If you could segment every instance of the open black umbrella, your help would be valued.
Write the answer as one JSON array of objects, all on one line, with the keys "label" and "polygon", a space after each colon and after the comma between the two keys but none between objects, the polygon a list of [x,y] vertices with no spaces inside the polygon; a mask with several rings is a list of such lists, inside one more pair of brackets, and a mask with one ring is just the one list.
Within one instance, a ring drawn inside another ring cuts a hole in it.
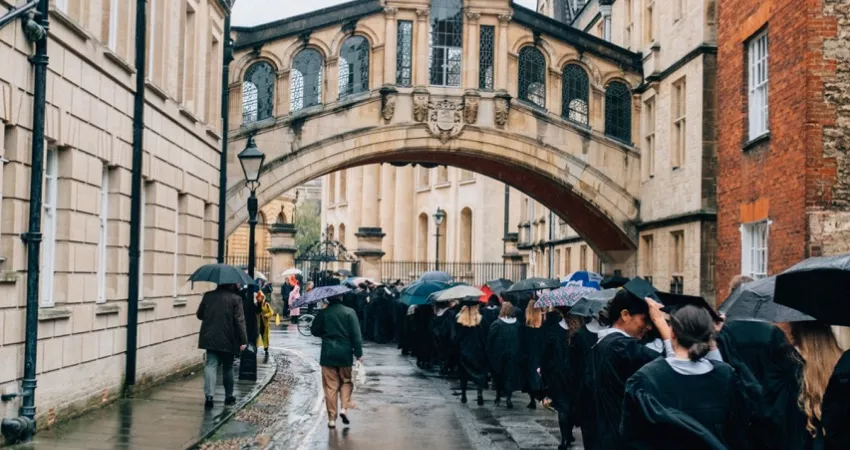
[{"label": "open black umbrella", "polygon": [[623,286],[631,280],[626,277],[615,275],[611,275],[609,276],[605,276],[600,283],[600,287],[603,289],[607,289],[618,288]]},{"label": "open black umbrella", "polygon": [[545,289],[557,289],[561,287],[560,281],[555,279],[540,278],[531,278],[518,282],[505,291],[510,293],[517,292],[533,291]]},{"label": "open black umbrella", "polygon": [[514,284],[512,281],[502,278],[497,279],[486,282],[486,286],[489,287],[493,294],[500,295],[504,291],[510,288]]},{"label": "open black umbrella", "polygon": [[719,312],[725,314],[728,320],[756,320],[770,322],[791,322],[810,321],[814,318],[797,310],[779,304],[774,301],[774,294],[776,287],[776,277],[772,276],[743,284],[730,294],[720,307]]},{"label": "open black umbrella", "polygon": [[850,326],[850,254],[834,256],[809,258],[795,265],[778,275],[776,281],[776,292],[774,298],[776,303],[790,307],[811,315],[815,318],[833,325]]},{"label": "open black umbrella", "polygon": [[570,314],[585,317],[596,318],[600,312],[616,294],[618,290],[613,288],[589,293],[581,298],[570,310]]},{"label": "open black umbrella", "polygon": [[189,281],[196,282],[210,282],[220,284],[252,285],[255,282],[242,270],[233,266],[225,264],[208,264],[198,268],[189,278]]}]

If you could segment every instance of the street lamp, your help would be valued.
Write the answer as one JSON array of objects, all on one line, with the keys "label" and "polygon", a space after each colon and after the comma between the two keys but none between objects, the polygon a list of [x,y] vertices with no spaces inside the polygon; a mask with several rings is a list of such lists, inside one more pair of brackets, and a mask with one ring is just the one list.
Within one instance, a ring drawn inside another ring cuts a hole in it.
[{"label": "street lamp", "polygon": [[435,265],[435,270],[439,270],[439,249],[440,241],[439,243],[440,235],[440,228],[443,221],[445,217],[445,212],[438,206],[437,210],[433,216],[436,226],[436,242]]},{"label": "street lamp", "polygon": [[[246,183],[250,190],[250,194],[247,204],[249,220],[248,273],[252,280],[255,278],[255,264],[256,260],[255,241],[255,228],[257,223],[258,203],[256,196],[256,190],[259,185],[259,179],[265,157],[263,153],[259,151],[252,135],[248,140],[246,147],[238,156],[245,177]],[[239,380],[256,380],[256,358],[241,359]],[[253,283],[249,289],[248,298],[242,303],[246,318],[254,317],[254,292],[255,286]],[[255,343],[257,338],[256,333],[249,332],[248,340],[249,344]],[[248,329],[255,331],[252,327]]]}]

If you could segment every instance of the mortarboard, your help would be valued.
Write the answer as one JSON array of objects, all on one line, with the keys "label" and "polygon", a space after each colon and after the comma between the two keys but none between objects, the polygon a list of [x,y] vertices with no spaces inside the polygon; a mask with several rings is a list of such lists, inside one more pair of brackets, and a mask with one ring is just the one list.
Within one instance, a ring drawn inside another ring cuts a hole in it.
[{"label": "mortarboard", "polygon": [[659,302],[659,298],[656,291],[649,282],[641,278],[635,277],[623,286],[624,289],[631,294],[641,299],[647,298],[648,297]]},{"label": "mortarboard", "polygon": [[703,297],[659,292],[658,294],[664,306],[663,310],[669,313],[676,309],[687,305],[691,305],[703,308],[708,310],[715,321],[722,321],[722,317],[708,303]]}]

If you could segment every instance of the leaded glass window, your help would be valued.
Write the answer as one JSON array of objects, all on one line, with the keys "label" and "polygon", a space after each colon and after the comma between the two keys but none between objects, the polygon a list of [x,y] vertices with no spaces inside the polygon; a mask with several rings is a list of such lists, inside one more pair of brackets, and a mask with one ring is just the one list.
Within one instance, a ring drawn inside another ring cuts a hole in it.
[{"label": "leaded glass window", "polygon": [[340,98],[349,95],[367,91],[369,88],[369,56],[370,50],[369,41],[361,36],[353,36],[345,40],[340,51],[339,66],[339,94]]},{"label": "leaded glass window", "polygon": [[249,67],[245,74],[243,81],[242,97],[243,105],[243,123],[247,124],[266,119],[273,116],[274,94],[274,86],[276,79],[274,68],[268,62],[262,61],[256,63]]},{"label": "leaded glass window", "polygon": [[533,47],[528,46],[521,49],[519,53],[519,90],[518,94],[520,100],[524,100],[542,108],[546,107],[546,88],[545,83],[546,67],[546,63],[545,59],[540,51]]},{"label": "leaded glass window", "polygon": [[562,75],[562,117],[581,124],[588,125],[589,80],[587,74],[584,69],[575,64],[570,64],[565,66]]},{"label": "leaded glass window", "polygon": [[460,86],[461,82],[462,48],[463,34],[462,4],[461,0],[431,0],[430,19],[430,84],[438,86]]},{"label": "leaded glass window", "polygon": [[306,108],[317,105],[321,103],[321,89],[323,73],[323,60],[321,55],[317,50],[307,48],[303,50],[296,55],[293,61],[291,73],[291,111],[294,112]]},{"label": "leaded glass window", "polygon": [[398,21],[397,28],[397,56],[396,67],[397,71],[396,76],[396,85],[409,88],[412,84],[412,21]]},{"label": "leaded glass window", "polygon": [[492,26],[480,26],[480,32],[479,67],[479,89],[487,91],[492,91],[494,87],[494,40],[495,28]]},{"label": "leaded glass window", "polygon": [[605,133],[609,136],[627,143],[631,143],[631,94],[627,86],[621,82],[613,81],[607,86],[605,97]]}]

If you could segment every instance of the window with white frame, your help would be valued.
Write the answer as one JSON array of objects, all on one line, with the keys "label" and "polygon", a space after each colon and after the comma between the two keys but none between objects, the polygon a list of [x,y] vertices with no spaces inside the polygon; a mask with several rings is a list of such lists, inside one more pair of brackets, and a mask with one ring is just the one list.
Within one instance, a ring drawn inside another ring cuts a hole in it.
[{"label": "window with white frame", "polygon": [[673,84],[672,114],[673,122],[671,154],[671,167],[674,169],[683,167],[685,162],[686,138],[686,83],[684,77]]},{"label": "window with white frame", "polygon": [[173,297],[177,298],[179,294],[179,259],[180,237],[180,225],[181,203],[184,197],[183,195],[178,194],[175,206],[174,217],[174,226],[173,237],[174,241],[173,252]]},{"label": "window with white frame", "polygon": [[632,33],[634,28],[633,11],[633,5],[632,0],[625,0],[624,4],[625,16],[625,25],[626,23],[624,41],[626,48],[631,48],[632,44]]},{"label": "window with white frame", "polygon": [[55,264],[56,256],[56,235],[58,186],[58,152],[54,147],[47,150],[44,178],[43,224],[41,274],[42,278],[41,295],[41,306],[48,307],[54,306],[55,302],[54,295]]},{"label": "window with white frame", "polygon": [[138,300],[144,300],[144,281],[145,249],[145,237],[146,233],[145,229],[146,221],[146,211],[147,207],[146,203],[148,183],[144,181],[140,194],[140,202],[141,206],[140,211],[140,223],[139,248],[138,271]]},{"label": "window with white frame", "polygon": [[756,279],[765,278],[768,274],[768,242],[770,221],[764,219],[763,221],[741,224],[742,246],[742,256],[741,273]]},{"label": "window with white frame", "polygon": [[768,36],[767,31],[763,31],[751,39],[748,44],[748,112],[749,136],[750,140],[760,137],[769,131],[768,102]]},{"label": "window with white frame", "polygon": [[671,249],[670,260],[671,280],[669,292],[676,294],[683,294],[683,286],[685,263],[685,248],[684,231],[680,230],[671,232]]},{"label": "window with white frame", "polygon": [[108,214],[109,192],[109,168],[104,164],[102,171],[102,178],[100,190],[99,238],[98,243],[98,269],[97,273],[98,293],[97,303],[106,303],[106,282],[107,260],[108,230]]},{"label": "window with white frame", "polygon": [[644,0],[644,45],[649,45],[655,41],[654,26],[654,6],[655,0]]},{"label": "window with white frame", "polygon": [[655,97],[653,96],[645,102],[646,128],[646,134],[644,139],[645,153],[645,166],[644,170],[646,179],[654,178],[655,154],[656,112]]}]

